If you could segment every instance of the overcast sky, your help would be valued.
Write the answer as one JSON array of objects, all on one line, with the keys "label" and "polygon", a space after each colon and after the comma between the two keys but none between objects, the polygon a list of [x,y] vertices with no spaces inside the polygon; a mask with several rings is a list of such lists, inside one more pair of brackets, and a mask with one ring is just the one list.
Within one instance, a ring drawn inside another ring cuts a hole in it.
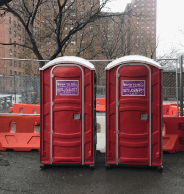
[{"label": "overcast sky", "polygon": [[[183,35],[178,31],[182,28],[184,32],[184,0],[157,0],[157,37],[159,37],[159,48],[157,49],[157,53],[158,55],[167,52],[170,48],[173,45],[177,46],[180,51],[184,50],[184,48],[178,46],[179,41],[182,41],[184,44],[184,35]],[[126,4],[131,2],[131,0],[114,0],[112,4],[108,7],[110,7],[112,11],[124,11]]]}]

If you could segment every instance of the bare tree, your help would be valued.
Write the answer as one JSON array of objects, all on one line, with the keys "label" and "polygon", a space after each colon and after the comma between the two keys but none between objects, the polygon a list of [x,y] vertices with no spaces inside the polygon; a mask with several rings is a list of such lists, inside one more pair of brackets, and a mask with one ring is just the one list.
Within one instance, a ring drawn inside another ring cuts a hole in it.
[{"label": "bare tree", "polygon": [[[79,32],[86,28],[88,28],[90,24],[93,24],[97,19],[101,18],[110,17],[115,14],[102,13],[102,10],[110,0],[84,0],[86,1],[66,0],[61,1],[59,0],[30,0],[14,0],[11,2],[6,4],[0,8],[0,10],[3,14],[3,16],[10,13],[20,21],[24,30],[25,38],[23,44],[17,43],[0,43],[0,44],[5,45],[11,45],[15,44],[25,48],[32,51],[38,60],[42,60],[46,58],[50,60],[55,58],[61,54],[61,56],[67,53],[67,49],[71,44],[72,39],[74,35],[78,36]],[[86,45],[82,50],[81,48],[75,52],[78,54],[84,51],[84,48],[90,48]],[[120,13],[119,15],[131,14],[131,10],[128,12]],[[45,64],[41,61],[40,67]]]}]

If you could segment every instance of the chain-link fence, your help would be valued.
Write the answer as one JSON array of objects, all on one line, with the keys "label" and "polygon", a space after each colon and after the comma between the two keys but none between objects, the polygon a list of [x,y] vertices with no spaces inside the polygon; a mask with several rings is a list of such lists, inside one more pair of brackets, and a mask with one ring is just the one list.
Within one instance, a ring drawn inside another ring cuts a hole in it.
[{"label": "chain-link fence", "polygon": [[[0,78],[0,113],[9,113],[11,108],[15,103],[30,104],[35,104],[40,105],[40,82],[39,61],[33,60],[25,60],[27,61],[16,59],[12,60],[8,59],[1,59],[0,62],[1,67]],[[167,103],[171,103],[177,109],[171,113],[174,115],[178,115],[179,109],[178,111],[179,90],[180,84],[179,80],[179,76],[178,59],[157,59],[156,61],[163,67],[162,88],[162,94],[164,106],[164,110],[163,115],[172,115],[168,110],[170,105],[167,105]],[[90,62],[93,63],[95,67],[97,76],[97,85],[96,94],[97,98],[105,98],[105,69],[106,65],[112,61],[110,60],[102,60],[94,61],[94,60]]]}]

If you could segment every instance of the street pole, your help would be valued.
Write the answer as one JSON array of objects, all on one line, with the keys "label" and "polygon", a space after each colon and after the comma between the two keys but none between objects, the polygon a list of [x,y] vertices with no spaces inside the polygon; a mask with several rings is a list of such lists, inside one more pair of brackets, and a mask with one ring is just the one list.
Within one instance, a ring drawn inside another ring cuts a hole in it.
[{"label": "street pole", "polygon": [[180,72],[180,116],[183,116],[183,66],[182,68],[183,64],[183,57],[182,54],[179,58]]},{"label": "street pole", "polygon": [[16,84],[15,77],[15,73],[14,75],[14,87],[15,99],[15,104],[16,102]]}]

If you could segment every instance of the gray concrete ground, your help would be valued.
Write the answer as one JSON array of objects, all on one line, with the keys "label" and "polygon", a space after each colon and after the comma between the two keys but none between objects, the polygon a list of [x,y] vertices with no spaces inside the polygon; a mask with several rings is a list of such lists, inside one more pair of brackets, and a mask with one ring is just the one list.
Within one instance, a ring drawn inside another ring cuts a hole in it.
[{"label": "gray concrete ground", "polygon": [[117,193],[121,194],[125,193],[130,194],[135,194],[139,193],[143,194],[162,193],[184,193],[184,153],[182,152],[171,154],[164,154],[164,158],[163,162],[164,168],[163,173],[159,173],[157,169],[153,168],[122,167],[114,167],[110,169],[105,169],[105,155],[97,151],[97,156],[95,170],[91,170],[89,167],[75,166],[55,166],[47,168],[43,170],[39,168],[39,152],[35,151],[27,152],[21,152],[7,151],[5,152],[0,152],[0,194],[31,193],[41,193],[56,194],[65,193],[63,194],[86,193],[108,194]]}]

